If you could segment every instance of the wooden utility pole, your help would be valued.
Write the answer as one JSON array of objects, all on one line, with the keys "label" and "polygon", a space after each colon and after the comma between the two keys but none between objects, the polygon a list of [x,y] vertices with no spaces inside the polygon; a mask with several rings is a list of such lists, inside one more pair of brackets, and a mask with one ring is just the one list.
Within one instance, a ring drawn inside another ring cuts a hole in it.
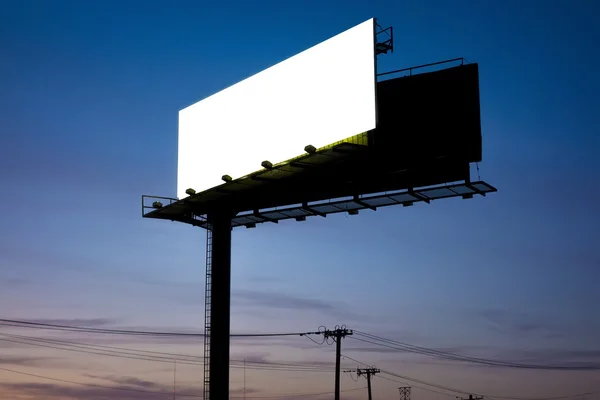
[{"label": "wooden utility pole", "polygon": [[365,375],[367,380],[368,386],[368,400],[372,400],[371,380],[371,376],[381,372],[379,369],[373,368],[368,368],[364,369],[357,369],[357,374],[358,376]]},{"label": "wooden utility pole", "polygon": [[340,400],[340,370],[341,348],[341,339],[353,334],[352,330],[348,330],[345,326],[339,327],[336,326],[336,329],[332,331],[326,329],[323,333],[325,338],[333,338],[336,344],[336,359],[335,382],[335,400]]}]

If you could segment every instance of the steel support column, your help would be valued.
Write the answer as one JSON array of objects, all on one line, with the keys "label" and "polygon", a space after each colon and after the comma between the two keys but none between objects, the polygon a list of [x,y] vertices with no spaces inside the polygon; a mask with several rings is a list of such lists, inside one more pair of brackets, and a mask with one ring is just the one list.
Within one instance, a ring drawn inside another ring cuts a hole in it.
[{"label": "steel support column", "polygon": [[223,212],[216,212],[208,216],[212,236],[211,283],[210,346],[209,400],[229,400],[229,369],[230,347],[230,306],[231,284],[231,226],[233,213]]}]

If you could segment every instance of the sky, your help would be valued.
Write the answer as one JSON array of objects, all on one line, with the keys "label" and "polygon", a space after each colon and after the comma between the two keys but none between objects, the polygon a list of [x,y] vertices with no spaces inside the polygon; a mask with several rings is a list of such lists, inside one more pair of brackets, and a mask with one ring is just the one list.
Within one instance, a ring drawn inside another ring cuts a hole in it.
[{"label": "sky", "polygon": [[[3,203],[0,230],[0,318],[92,327],[202,332],[206,231],[186,225],[141,218],[141,194],[175,197],[177,156],[177,111],[372,17],[394,28],[395,52],[379,58],[379,73],[457,57],[479,63],[483,144],[480,177],[499,189],[497,193],[465,201],[459,199],[343,215],[234,230],[232,254],[232,332],[305,332],[338,325],[402,342],[466,355],[534,364],[573,365],[577,363],[600,364],[600,267],[599,113],[600,30],[597,26],[600,5],[593,1],[316,1],[84,1],[2,0],[0,16],[0,185]],[[193,363],[120,358],[25,344],[13,335],[202,356],[202,339],[157,339],[25,329],[1,325],[0,330],[0,398],[102,399],[167,398],[161,395],[74,384],[63,381],[164,392],[176,391],[191,394],[201,393],[203,367]],[[356,335],[343,340],[344,367],[357,368],[356,360],[402,376],[379,374],[373,379],[373,399],[398,397],[398,386],[413,385],[413,400],[447,399],[457,395],[430,384],[491,396],[542,398],[597,391],[580,399],[600,400],[600,371],[529,370],[483,366],[408,354],[363,341]],[[310,342],[306,337],[232,339],[231,359],[313,366],[311,371],[232,368],[231,396],[255,397],[332,393],[334,346]],[[365,399],[366,380],[345,372],[342,377],[342,399]],[[298,398],[332,398],[329,394]]]}]

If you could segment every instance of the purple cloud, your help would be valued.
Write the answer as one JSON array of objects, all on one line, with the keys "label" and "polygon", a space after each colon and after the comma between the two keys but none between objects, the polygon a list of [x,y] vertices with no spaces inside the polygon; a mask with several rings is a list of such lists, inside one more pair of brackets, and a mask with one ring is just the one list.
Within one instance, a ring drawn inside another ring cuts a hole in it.
[{"label": "purple cloud", "polygon": [[59,360],[61,358],[47,357],[37,357],[15,356],[6,356],[0,355],[0,365],[32,366],[38,367],[43,366],[49,366],[50,364],[55,365],[52,361]]}]

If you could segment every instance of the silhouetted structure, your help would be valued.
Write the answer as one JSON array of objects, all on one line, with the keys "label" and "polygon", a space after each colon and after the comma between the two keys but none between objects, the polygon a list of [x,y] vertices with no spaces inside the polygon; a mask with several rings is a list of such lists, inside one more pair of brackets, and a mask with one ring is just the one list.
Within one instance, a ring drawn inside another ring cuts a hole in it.
[{"label": "silhouetted structure", "polygon": [[349,330],[344,326],[340,327],[336,327],[334,331],[327,330],[323,332],[325,338],[333,338],[336,344],[336,355],[335,378],[335,400],[340,400],[340,371],[341,349],[341,339],[354,333],[350,330]]},{"label": "silhouetted structure", "polygon": [[357,374],[358,376],[365,375],[367,380],[368,386],[368,400],[372,400],[371,378],[371,377],[380,372],[382,372],[378,369],[374,368],[367,368],[365,369],[357,369]]},{"label": "silhouetted structure", "polygon": [[457,397],[457,399],[464,400],[482,400],[484,399],[483,396],[475,396],[471,394],[470,394],[468,398]]},{"label": "silhouetted structure", "polygon": [[[223,184],[198,193],[189,190],[189,197],[178,199],[142,195],[142,213],[144,217],[182,222],[207,229],[208,234],[206,250],[205,367],[205,400],[225,400],[229,392],[229,369],[231,234],[233,228],[243,226],[251,229],[260,223],[277,223],[288,218],[302,221],[311,216],[325,217],[329,214],[341,212],[356,215],[361,210],[393,205],[410,206],[417,202],[429,203],[437,199],[456,197],[469,198],[497,191],[494,187],[482,181],[471,182],[470,163],[481,161],[482,149],[479,102],[478,64],[464,64],[462,58],[446,62],[460,61],[461,65],[433,72],[412,74],[423,66],[391,72],[408,72],[410,76],[378,81],[376,100],[378,119],[376,128],[319,149],[309,145],[304,148],[305,154],[276,165],[262,163],[263,169],[237,179],[224,175]],[[339,366],[336,373],[336,398],[339,398]],[[392,46],[393,41],[387,41],[384,46]]]},{"label": "silhouetted structure", "polygon": [[411,396],[411,387],[399,387],[400,400],[410,400]]}]

